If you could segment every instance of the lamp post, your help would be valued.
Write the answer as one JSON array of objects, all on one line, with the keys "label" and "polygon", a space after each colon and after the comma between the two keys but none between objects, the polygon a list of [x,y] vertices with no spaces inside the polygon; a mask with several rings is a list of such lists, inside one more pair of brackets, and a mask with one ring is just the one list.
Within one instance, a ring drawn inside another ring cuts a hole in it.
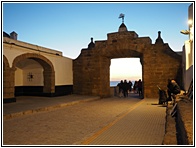
[{"label": "lamp post", "polygon": [[189,40],[193,41],[191,40],[193,40],[193,20],[188,20],[189,28],[189,30],[182,30],[179,32],[185,35],[189,35]]}]

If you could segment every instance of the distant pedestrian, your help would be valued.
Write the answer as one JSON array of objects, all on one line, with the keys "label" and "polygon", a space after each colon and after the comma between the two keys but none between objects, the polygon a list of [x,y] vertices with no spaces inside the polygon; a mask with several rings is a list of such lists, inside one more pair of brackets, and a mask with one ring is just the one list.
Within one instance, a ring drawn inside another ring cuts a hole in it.
[{"label": "distant pedestrian", "polygon": [[128,97],[129,84],[128,84],[126,80],[124,80],[123,87],[123,93],[124,97]]},{"label": "distant pedestrian", "polygon": [[138,93],[138,81],[135,81],[134,83],[133,90],[134,88],[134,93]]},{"label": "distant pedestrian", "polygon": [[119,97],[122,97],[123,95],[123,80],[121,80],[120,83],[117,84],[117,85],[119,88]]},{"label": "distant pedestrian", "polygon": [[132,85],[133,85],[131,81],[129,81],[129,90],[130,94],[132,90]]},{"label": "distant pedestrian", "polygon": [[139,79],[138,84],[138,91],[140,98],[142,95],[142,83],[141,79]]}]

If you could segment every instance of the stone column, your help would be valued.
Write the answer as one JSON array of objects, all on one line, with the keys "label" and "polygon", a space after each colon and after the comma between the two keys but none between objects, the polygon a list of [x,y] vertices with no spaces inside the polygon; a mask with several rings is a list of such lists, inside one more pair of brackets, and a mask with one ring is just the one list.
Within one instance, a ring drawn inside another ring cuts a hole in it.
[{"label": "stone column", "polygon": [[43,73],[44,77],[44,84],[43,93],[48,93],[46,94],[53,95],[51,94],[55,93],[55,75],[54,71],[48,70],[45,69]]},{"label": "stone column", "polygon": [[15,69],[11,68],[5,68],[3,71],[3,102],[6,103],[12,102],[16,102],[16,99],[14,94],[15,90],[14,88],[15,86]]},{"label": "stone column", "polygon": [[106,57],[101,57],[100,66],[100,90],[99,92],[101,97],[110,97],[110,78],[109,80],[110,72],[110,59]]}]

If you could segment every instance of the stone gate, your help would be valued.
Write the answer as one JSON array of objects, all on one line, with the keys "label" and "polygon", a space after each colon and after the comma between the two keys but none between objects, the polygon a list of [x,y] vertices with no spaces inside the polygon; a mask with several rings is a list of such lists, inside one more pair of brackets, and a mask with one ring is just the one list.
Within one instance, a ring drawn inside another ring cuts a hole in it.
[{"label": "stone gate", "polygon": [[142,65],[142,70],[143,92],[144,98],[153,98],[158,97],[158,90],[157,85],[159,85],[162,89],[166,89],[167,81],[168,78],[172,78],[176,79],[179,84],[181,84],[182,75],[181,70],[181,56],[176,53],[170,48],[168,44],[163,42],[160,30],[158,33],[158,37],[156,40],[155,44],[152,44],[152,40],[148,37],[138,37],[137,33],[133,31],[128,31],[124,23],[122,23],[119,28],[118,32],[112,33],[107,34],[107,40],[93,42],[91,38],[91,42],[86,49],[82,49],[80,54],[73,62],[73,90],[75,94],[93,95],[97,95],[101,97],[110,97],[110,67],[111,59],[115,58],[119,58],[138,57]]}]

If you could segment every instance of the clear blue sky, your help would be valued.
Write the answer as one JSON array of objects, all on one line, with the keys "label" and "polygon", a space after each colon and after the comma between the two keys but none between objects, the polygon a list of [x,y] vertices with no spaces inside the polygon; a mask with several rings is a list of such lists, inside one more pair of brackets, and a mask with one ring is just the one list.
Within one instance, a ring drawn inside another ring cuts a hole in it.
[{"label": "clear blue sky", "polygon": [[151,2],[143,3],[142,2],[136,3],[117,3],[112,2],[96,3],[95,2],[89,3],[75,3],[77,2],[69,3],[3,3],[3,31],[10,33],[14,31],[18,33],[18,40],[19,40],[46,47],[62,51],[64,56],[75,58],[79,55],[81,49],[87,47],[91,37],[95,40],[107,40],[107,33],[117,32],[122,20],[117,18],[121,12],[125,14],[125,23],[129,31],[135,31],[140,37],[147,36],[151,37],[153,44],[155,41],[159,30],[161,31],[164,42],[169,43],[170,47],[175,51],[180,51],[184,42],[188,37],[184,35],[180,34],[180,30],[188,29],[187,23],[188,19],[188,7],[191,3],[149,3]]},{"label": "clear blue sky", "polygon": [[94,3],[96,2],[86,3],[83,2],[79,3],[74,2],[70,3],[65,2],[57,3],[28,3],[15,3],[3,3],[3,31],[9,34],[14,30],[18,35],[18,40],[45,47],[57,50],[62,51],[64,56],[74,59],[78,57],[82,48],[86,48],[88,45],[92,36],[96,40],[107,40],[107,33],[117,32],[122,21],[118,18],[120,13],[125,14],[125,24],[129,31],[134,31],[141,37],[149,36],[154,44],[160,30],[164,42],[169,44],[170,47],[175,51],[182,51],[183,42],[188,39],[188,36],[181,34],[180,30],[188,29],[188,6],[192,3],[188,2],[179,2],[175,3],[167,2],[155,2],[157,3],[148,2],[144,3],[140,2],[134,3],[128,2],[124,3],[114,2],[110,2]]}]

